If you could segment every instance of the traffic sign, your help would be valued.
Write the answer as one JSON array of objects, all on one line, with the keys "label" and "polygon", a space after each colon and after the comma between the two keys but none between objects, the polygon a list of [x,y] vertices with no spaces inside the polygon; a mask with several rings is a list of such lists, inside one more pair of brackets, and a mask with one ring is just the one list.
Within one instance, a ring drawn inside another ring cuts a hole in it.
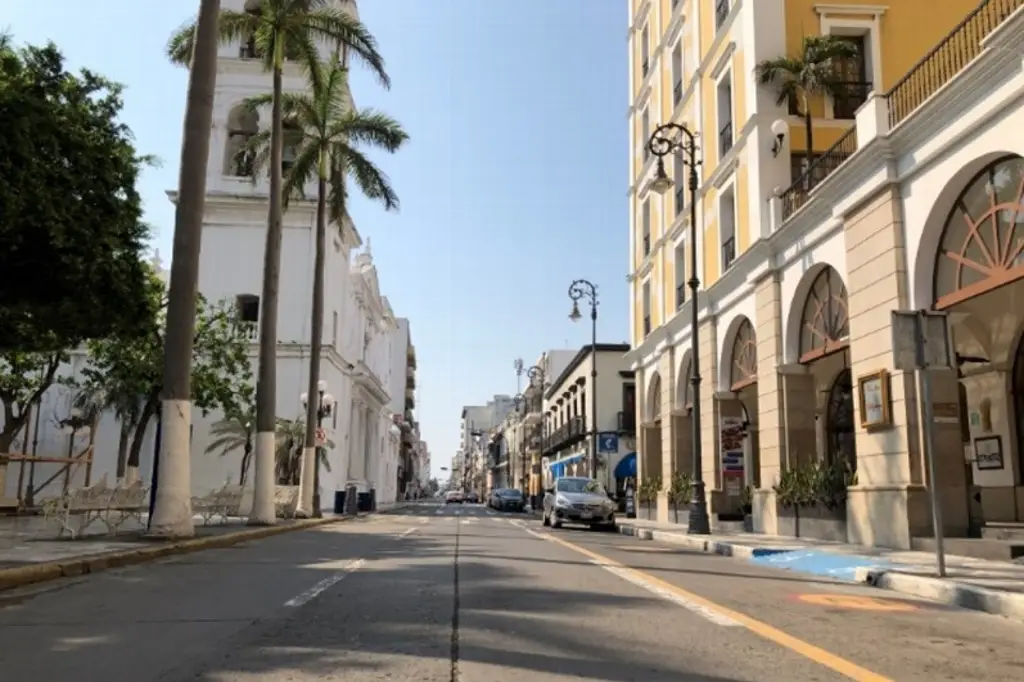
[{"label": "traffic sign", "polygon": [[318,426],[315,433],[316,437],[316,443],[317,447],[324,447],[327,442],[326,432],[324,428]]}]

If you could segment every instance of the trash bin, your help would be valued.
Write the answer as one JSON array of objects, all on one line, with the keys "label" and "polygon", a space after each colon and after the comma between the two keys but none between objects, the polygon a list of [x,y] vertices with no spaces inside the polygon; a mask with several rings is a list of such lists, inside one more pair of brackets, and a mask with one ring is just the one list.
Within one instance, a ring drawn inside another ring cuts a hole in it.
[{"label": "trash bin", "polygon": [[355,485],[349,485],[346,487],[345,504],[345,514],[353,516],[357,514],[358,508],[358,502],[357,489]]},{"label": "trash bin", "polygon": [[344,514],[345,512],[346,490],[336,490],[334,494],[333,513],[339,515]]},{"label": "trash bin", "polygon": [[376,492],[375,488],[370,490],[370,511],[377,511],[377,503]]},{"label": "trash bin", "polygon": [[358,492],[358,511],[361,512],[367,513],[371,511],[371,497],[369,492]]}]

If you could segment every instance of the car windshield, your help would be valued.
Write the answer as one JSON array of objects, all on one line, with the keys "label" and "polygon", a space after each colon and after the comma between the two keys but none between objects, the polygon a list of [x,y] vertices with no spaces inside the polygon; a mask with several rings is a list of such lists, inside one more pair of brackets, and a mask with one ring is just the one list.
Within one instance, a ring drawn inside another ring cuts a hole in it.
[{"label": "car windshield", "polygon": [[517,489],[504,489],[498,491],[498,496],[505,497],[516,498],[521,496],[521,492]]},{"label": "car windshield", "polygon": [[579,478],[562,478],[557,481],[556,488],[557,492],[574,493],[590,493],[602,495],[607,494],[603,485],[596,480]]}]

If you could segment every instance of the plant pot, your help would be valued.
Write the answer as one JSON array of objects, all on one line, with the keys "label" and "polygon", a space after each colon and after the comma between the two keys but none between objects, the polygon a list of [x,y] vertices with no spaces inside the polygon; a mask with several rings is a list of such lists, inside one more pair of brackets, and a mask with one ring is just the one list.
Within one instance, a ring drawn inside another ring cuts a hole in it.
[{"label": "plant pot", "polygon": [[743,520],[744,528],[744,532],[749,533],[753,533],[754,531],[753,517],[751,513],[746,513]]},{"label": "plant pot", "polygon": [[778,505],[777,507],[778,529],[778,534],[782,536],[797,537],[844,543],[848,541],[846,510],[845,504],[840,505],[832,510],[820,505],[798,507]]}]

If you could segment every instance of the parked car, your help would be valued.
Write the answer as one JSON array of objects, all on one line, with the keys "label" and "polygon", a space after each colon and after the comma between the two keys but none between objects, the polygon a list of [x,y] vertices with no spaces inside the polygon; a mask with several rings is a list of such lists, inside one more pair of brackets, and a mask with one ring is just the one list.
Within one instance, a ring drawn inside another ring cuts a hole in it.
[{"label": "parked car", "polygon": [[488,500],[488,506],[499,511],[509,511],[522,512],[525,507],[525,500],[520,490],[508,488],[501,488],[493,491]]},{"label": "parked car", "polygon": [[464,501],[464,496],[462,491],[456,490],[451,490],[446,493],[445,498],[445,503],[448,504],[455,503],[462,504]]},{"label": "parked car", "polygon": [[471,491],[465,495],[465,501],[468,503],[477,504],[480,502],[478,494],[475,492]]},{"label": "parked car", "polygon": [[615,516],[616,504],[602,483],[594,479],[583,477],[562,477],[555,480],[555,485],[547,490],[544,497],[542,517],[543,525],[558,529],[564,523],[581,524],[611,530],[616,526]]}]

